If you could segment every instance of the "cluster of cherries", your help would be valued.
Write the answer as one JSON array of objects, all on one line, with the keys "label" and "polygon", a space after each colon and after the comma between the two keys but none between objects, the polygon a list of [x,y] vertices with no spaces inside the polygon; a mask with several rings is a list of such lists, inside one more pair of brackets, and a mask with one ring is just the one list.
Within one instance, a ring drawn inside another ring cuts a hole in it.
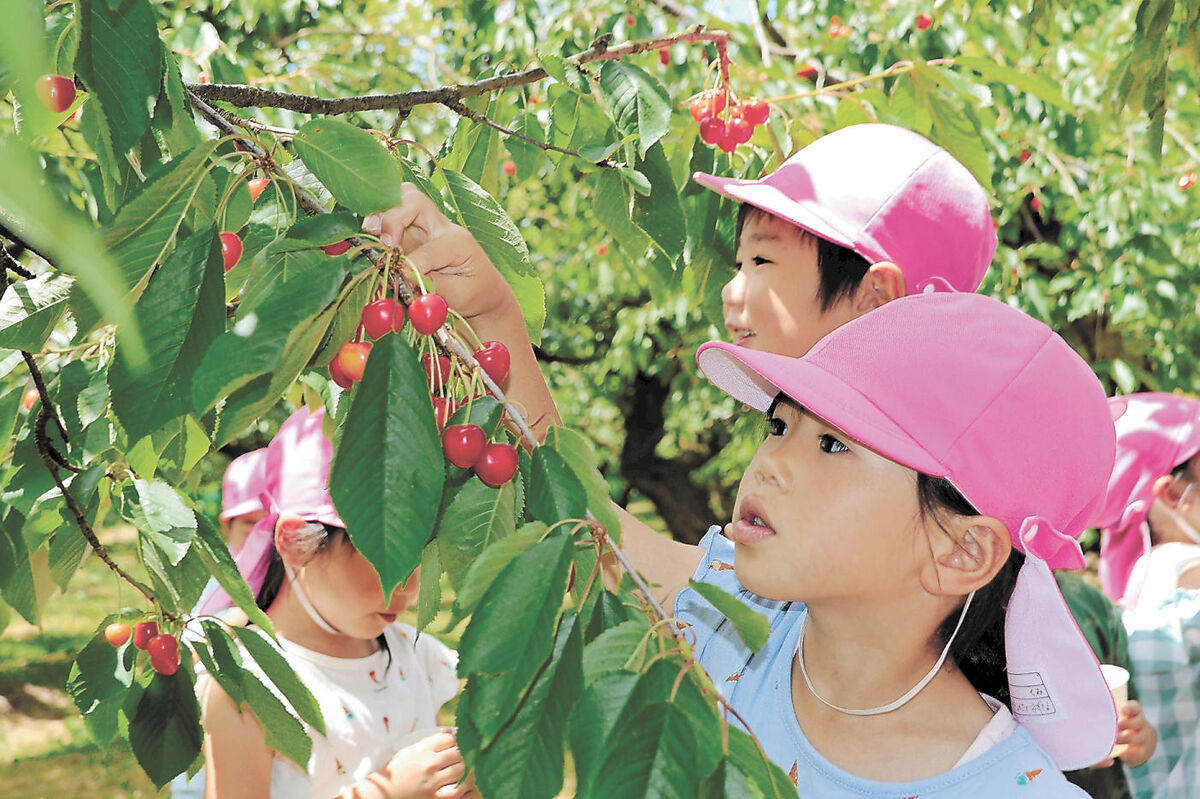
[{"label": "cluster of cherries", "polygon": [[[449,356],[428,352],[421,359],[427,376],[435,419],[441,434],[443,451],[447,460],[459,468],[472,468],[484,483],[497,488],[512,479],[518,467],[518,455],[514,445],[503,442],[489,442],[484,430],[476,424],[446,425],[463,402],[456,398],[452,386],[453,367]],[[405,323],[405,307],[394,299],[385,297],[364,305],[361,317],[361,329],[373,341],[393,333],[400,333]],[[348,389],[362,378],[372,345],[369,341],[352,340],[343,344],[328,366],[331,379],[343,389]],[[408,321],[418,334],[431,336],[447,322],[449,311],[447,303],[440,295],[430,292],[415,297],[406,310]],[[498,385],[508,376],[511,360],[508,350],[500,341],[490,341],[482,344],[472,355],[482,369]]]},{"label": "cluster of cherries", "polygon": [[[221,243],[224,271],[228,272],[234,268],[240,260],[243,253],[243,243],[237,233],[227,231],[219,234]],[[253,178],[246,183],[252,202],[256,201],[269,184],[269,178]],[[351,244],[348,239],[319,247],[323,252],[332,257],[340,256],[350,249]]]},{"label": "cluster of cherries", "polygon": [[699,135],[704,142],[717,147],[728,153],[733,152],[739,145],[749,141],[756,127],[765,123],[770,115],[770,106],[767,101],[757,98],[752,98],[744,102],[729,102],[729,92],[724,88],[706,91],[696,96],[689,104],[690,114],[699,126]]},{"label": "cluster of cherries", "polygon": [[104,632],[106,640],[114,647],[121,647],[132,638],[135,647],[148,652],[151,666],[157,673],[169,676],[175,674],[180,664],[178,641],[174,636],[159,632],[157,621],[143,621],[135,624],[132,630],[128,624],[117,622],[107,625]]}]

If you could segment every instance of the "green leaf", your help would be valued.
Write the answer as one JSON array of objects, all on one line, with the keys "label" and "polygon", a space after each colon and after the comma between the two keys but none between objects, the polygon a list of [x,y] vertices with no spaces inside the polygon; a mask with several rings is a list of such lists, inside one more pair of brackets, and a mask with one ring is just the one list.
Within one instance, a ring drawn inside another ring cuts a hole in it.
[{"label": "green leaf", "polygon": [[41,348],[66,309],[66,300],[74,279],[60,274],[50,273],[32,279],[15,282],[6,289],[0,302],[0,347],[38,352]]},{"label": "green leaf", "polygon": [[[508,136],[504,142],[513,160],[518,180],[533,177],[546,159],[545,150],[518,137]],[[536,114],[526,110],[520,110],[516,115],[510,125],[512,129],[523,135],[538,141],[545,141],[546,133]]]},{"label": "green leaf", "polygon": [[273,628],[267,616],[256,605],[254,595],[237,568],[227,544],[217,531],[214,525],[203,515],[197,514],[197,534],[192,547],[205,566],[236,606],[246,614],[250,623],[274,635]]},{"label": "green leaf", "polygon": [[117,712],[133,679],[133,669],[137,652],[129,642],[118,648],[112,647],[104,637],[102,624],[101,629],[78,654],[71,668],[67,683],[67,689],[78,709],[84,716],[91,734],[101,744],[108,744],[117,732]]},{"label": "green leaf", "polygon": [[200,725],[200,711],[194,691],[191,669],[182,665],[174,675],[155,674],[143,692],[130,719],[129,741],[138,763],[157,787],[161,788],[189,767],[200,753],[203,740],[203,732]]},{"label": "green leaf", "polygon": [[325,734],[325,724],[319,706],[309,690],[299,679],[280,651],[259,630],[242,627],[232,627],[233,631],[238,640],[257,663],[266,677],[272,681],[299,716],[321,734]]},{"label": "green leaf", "polygon": [[253,672],[246,671],[242,673],[241,686],[246,704],[258,720],[264,732],[264,743],[279,755],[285,757],[301,769],[305,767],[311,755],[312,739],[306,728],[287,708],[273,692],[269,690]]},{"label": "green leaf", "polygon": [[552,524],[561,520],[584,518],[587,510],[587,496],[582,486],[561,454],[546,445],[535,449],[532,456],[531,482],[527,502],[528,513],[534,518]]},{"label": "green leaf", "polygon": [[436,616],[441,604],[441,579],[442,569],[439,558],[439,548],[438,539],[434,538],[426,546],[422,554],[418,594],[416,629],[423,632]]},{"label": "green leaf", "polygon": [[366,131],[340,119],[321,116],[303,125],[293,141],[297,153],[303,162],[330,192],[339,203],[364,216],[400,204],[402,197],[402,177],[396,161],[379,140]]},{"label": "green leaf", "polygon": [[[756,789],[767,799],[796,799],[796,786],[785,772],[767,757],[754,739],[744,731],[730,724],[728,728],[728,746],[729,752],[726,762],[733,769],[740,773],[745,780],[751,781]],[[735,777],[734,781],[742,781]]]},{"label": "green leaf", "polygon": [[225,329],[223,269],[218,238],[211,227],[188,238],[152,277],[134,311],[139,329],[144,336],[148,357],[143,367],[131,367],[125,354],[126,346],[123,331],[118,333],[118,358],[109,373],[113,410],[133,441],[192,411],[191,390],[195,371],[200,365],[204,354]]},{"label": "green leaf", "polygon": [[602,797],[625,796],[652,796],[658,799],[694,799],[699,791],[699,783],[706,775],[697,772],[697,741],[690,720],[685,713],[674,704],[662,703],[647,706],[619,720],[604,749],[604,758],[597,773],[591,796]]},{"label": "green leaf", "polygon": [[148,0],[124,0],[115,4],[106,0],[77,0],[78,21],[82,26],[79,47],[75,61],[75,71],[102,108],[110,123],[113,150],[119,155],[131,148],[149,126],[150,114],[161,85],[162,49],[158,37],[156,13]]},{"label": "green leaf", "polygon": [[613,509],[613,504],[607,483],[598,470],[596,456],[589,441],[580,433],[569,428],[554,426],[547,430],[545,446],[552,448],[562,456],[566,464],[585,491],[587,509],[606,529],[608,535],[616,541],[620,541],[620,523],[618,515]]},{"label": "green leaf", "polygon": [[458,591],[463,587],[466,575],[476,557],[494,542],[512,535],[516,528],[515,490],[510,483],[498,488],[489,487],[473,475],[450,498],[441,514],[438,529],[441,558],[452,586]]},{"label": "green leaf", "polygon": [[641,259],[654,243],[647,233],[631,219],[633,198],[631,187],[614,170],[602,170],[594,173],[595,196],[592,208],[596,218],[614,240],[630,258]]},{"label": "green leaf", "polygon": [[670,98],[660,82],[635,65],[624,63],[620,61],[605,61],[600,70],[600,90],[612,110],[619,130],[624,134],[636,133],[640,138],[639,155],[644,159],[649,148],[661,139],[669,129],[671,110]]},{"label": "green leaf", "polygon": [[631,668],[631,661],[644,656],[651,642],[651,631],[644,619],[636,618],[621,623],[602,632],[586,645],[584,655],[584,670],[587,679],[590,683],[606,672],[615,671],[637,671],[639,668]]},{"label": "green leaf", "polygon": [[548,527],[543,522],[530,522],[510,535],[487,545],[471,563],[463,579],[455,598],[454,613],[456,619],[461,619],[474,612],[487,590],[518,556],[525,552],[545,536]]},{"label": "green leaf", "polygon": [[355,546],[377,570],[386,596],[411,574],[420,561],[422,550],[432,535],[444,479],[443,458],[423,369],[415,353],[400,336],[392,335],[374,343],[362,381],[356,385],[330,472],[330,491]]},{"label": "green leaf", "polygon": [[1063,95],[1061,87],[1039,76],[1022,72],[1013,67],[999,63],[987,57],[957,56],[954,60],[955,65],[974,71],[988,80],[1007,84],[1034,96],[1071,114],[1077,113],[1075,107]]},{"label": "green leaf", "polygon": [[463,224],[473,235],[489,258],[509,283],[517,297],[530,339],[535,345],[540,343],[545,317],[545,300],[543,286],[531,262],[527,245],[514,224],[502,207],[478,185],[462,174],[447,170],[443,172],[448,190],[448,202]]},{"label": "green leaf", "polygon": [[670,166],[661,144],[657,144],[648,150],[645,158],[636,164],[637,169],[650,180],[651,191],[648,196],[637,195],[634,199],[632,219],[640,228],[648,233],[667,258],[672,261],[682,253],[686,235],[686,225],[675,182],[670,170]]},{"label": "green leaf", "polygon": [[743,641],[752,652],[757,652],[766,642],[770,633],[770,626],[767,617],[752,609],[724,590],[712,584],[689,580],[689,586],[702,596],[732,622]]},{"label": "green leaf", "polygon": [[177,565],[187,552],[197,529],[196,514],[172,487],[163,482],[135,479],[123,489],[124,501],[121,511],[122,515],[141,532],[147,535],[169,557],[170,565]]}]

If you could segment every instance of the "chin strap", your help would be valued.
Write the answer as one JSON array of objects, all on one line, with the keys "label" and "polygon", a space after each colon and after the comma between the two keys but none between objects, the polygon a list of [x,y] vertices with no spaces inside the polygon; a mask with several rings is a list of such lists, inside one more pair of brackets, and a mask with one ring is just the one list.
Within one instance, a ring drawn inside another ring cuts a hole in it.
[{"label": "chin strap", "polygon": [[345,635],[335,628],[324,619],[312,604],[297,575],[293,568],[284,561],[284,568],[293,590],[301,606],[314,624],[327,633],[334,635]]},{"label": "chin strap", "polygon": [[829,702],[818,694],[805,668],[803,645],[807,623],[807,614],[802,623],[797,646],[797,655],[801,674],[809,690],[818,701],[830,708],[848,715],[865,716],[879,715],[893,711],[908,703],[930,683],[945,662],[955,637],[960,629],[975,593],[973,590],[966,598],[955,628],[935,664],[919,682],[902,696],[888,704],[872,708],[862,709],[848,709]]}]

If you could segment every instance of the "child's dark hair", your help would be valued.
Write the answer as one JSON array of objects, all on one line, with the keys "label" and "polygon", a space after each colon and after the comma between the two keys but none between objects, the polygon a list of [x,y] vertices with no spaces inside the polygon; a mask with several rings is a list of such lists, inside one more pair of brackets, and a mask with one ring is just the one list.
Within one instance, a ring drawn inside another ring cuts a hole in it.
[{"label": "child's dark hair", "polygon": [[[989,583],[977,591],[950,650],[950,656],[977,691],[995,698],[1011,708],[1006,668],[1005,635],[1005,613],[1020,570],[1025,560],[1024,554],[1013,548],[1008,559]],[[917,479],[918,501],[922,514],[935,519],[947,513],[966,517],[980,514],[948,480],[919,473]],[[961,610],[956,609],[943,620],[936,632],[941,646],[953,634]]]},{"label": "child's dark hair", "polygon": [[[817,236],[802,228],[798,228],[802,237],[810,237],[815,240],[817,247],[817,262],[819,278],[818,298],[822,311],[826,311],[840,299],[851,296],[863,279],[871,265],[867,259],[852,250]],[[744,202],[739,209],[735,237],[739,240],[744,224],[756,216],[772,216],[768,212]]]},{"label": "child's dark hair", "polygon": [[[286,575],[282,558],[272,542],[268,567],[261,586],[255,598],[256,605],[262,610],[266,612],[277,597]],[[317,553],[326,550],[339,536],[343,537],[347,534],[343,528],[322,524],[325,534],[321,538],[317,546]],[[391,663],[391,655],[385,635],[381,634],[376,639],[382,650],[388,653],[389,668]]]}]

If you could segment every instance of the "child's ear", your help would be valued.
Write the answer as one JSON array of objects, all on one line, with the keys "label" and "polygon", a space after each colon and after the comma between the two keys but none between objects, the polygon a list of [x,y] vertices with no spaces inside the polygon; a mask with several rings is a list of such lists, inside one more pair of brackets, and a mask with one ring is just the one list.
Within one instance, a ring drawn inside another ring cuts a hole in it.
[{"label": "child's ear", "polygon": [[872,265],[860,282],[856,300],[856,309],[861,313],[878,308],[891,301],[906,295],[906,281],[903,273],[896,264],[886,261],[882,261]]},{"label": "child's ear", "polygon": [[936,595],[964,595],[987,585],[1008,560],[1012,549],[1011,537],[1005,524],[992,516],[965,516],[954,518],[946,527],[945,533],[931,532],[934,542],[932,570],[926,588]]},{"label": "child's ear", "polygon": [[302,567],[310,560],[314,553],[315,549],[312,545],[311,537],[307,533],[308,523],[297,515],[283,515],[277,520],[274,533],[275,546],[284,562],[294,568]]},{"label": "child's ear", "polygon": [[1160,501],[1169,507],[1175,507],[1178,503],[1182,496],[1180,492],[1174,490],[1175,479],[1169,475],[1162,475],[1155,480],[1152,487],[1152,494],[1155,500]]}]

